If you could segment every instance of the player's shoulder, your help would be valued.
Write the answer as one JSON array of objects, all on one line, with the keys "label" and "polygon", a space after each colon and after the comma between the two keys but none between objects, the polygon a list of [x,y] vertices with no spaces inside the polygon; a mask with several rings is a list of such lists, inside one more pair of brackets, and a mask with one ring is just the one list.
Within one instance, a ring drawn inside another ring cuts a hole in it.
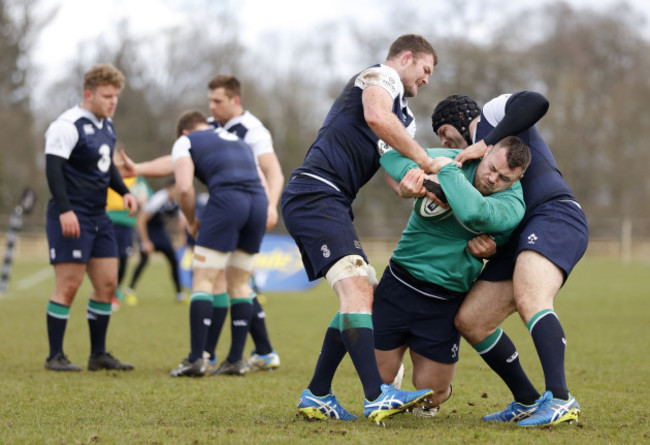
[{"label": "player's shoulder", "polygon": [[243,127],[248,131],[262,131],[267,130],[266,128],[259,118],[258,118],[249,111],[245,110],[241,115],[235,117],[228,121],[224,127],[225,129],[230,131],[234,127],[239,126]]},{"label": "player's shoulder", "polygon": [[264,127],[264,126],[260,119],[258,118],[248,110],[245,110],[240,117],[241,118],[241,122],[243,123],[250,128],[251,126],[255,126]]},{"label": "player's shoulder", "polygon": [[503,94],[492,99],[485,104],[483,108],[483,115],[489,124],[495,126],[502,120],[505,115],[506,105],[512,94],[506,93],[508,94]]},{"label": "player's shoulder", "polygon": [[68,109],[58,116],[54,122],[62,122],[72,124],[74,124],[81,119],[85,119],[92,120],[91,117],[92,117],[91,113],[77,105]]},{"label": "player's shoulder", "polygon": [[393,68],[389,66],[381,64],[377,64],[364,70],[358,74],[355,80],[355,86],[359,88],[364,89],[369,86],[380,86],[384,88],[394,97],[403,92],[403,86],[398,72]]}]

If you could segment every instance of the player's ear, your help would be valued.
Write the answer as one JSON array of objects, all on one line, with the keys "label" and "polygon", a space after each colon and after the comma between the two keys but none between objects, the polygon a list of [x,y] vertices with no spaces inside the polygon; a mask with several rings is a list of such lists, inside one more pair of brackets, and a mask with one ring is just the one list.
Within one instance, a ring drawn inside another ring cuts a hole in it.
[{"label": "player's ear", "polygon": [[410,63],[414,61],[414,59],[412,51],[406,51],[400,56],[400,60],[402,63],[402,65],[406,67]]}]

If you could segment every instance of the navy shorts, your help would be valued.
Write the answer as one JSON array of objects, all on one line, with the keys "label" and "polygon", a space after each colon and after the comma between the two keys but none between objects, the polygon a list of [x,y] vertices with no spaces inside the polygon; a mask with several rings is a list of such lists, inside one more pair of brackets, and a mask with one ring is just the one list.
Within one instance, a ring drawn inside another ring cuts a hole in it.
[{"label": "navy shorts", "polygon": [[114,230],[116,239],[118,255],[121,257],[124,256],[130,256],[133,252],[133,248],[134,228],[130,226],[126,226],[114,223]]},{"label": "navy shorts", "polygon": [[174,251],[174,250],[171,238],[165,226],[157,224],[155,225],[147,225],[147,230],[149,238],[152,243],[157,251]]},{"label": "navy shorts", "polygon": [[196,241],[196,245],[223,252],[232,252],[239,249],[250,254],[255,254],[259,252],[263,236],[265,232],[268,208],[268,201],[264,193],[251,193],[237,190],[221,189],[218,194],[212,194],[201,217],[199,229]]},{"label": "navy shorts", "polygon": [[361,255],[367,263],[368,261],[352,223],[353,217],[350,202],[339,192],[330,186],[316,179],[298,176],[291,179],[282,196],[282,213],[285,226],[292,237],[300,251],[304,267],[309,279],[314,280],[325,275],[330,266],[343,257],[349,255]]},{"label": "navy shorts", "polygon": [[[460,334],[454,324],[454,320],[465,294],[446,290],[433,284],[419,281],[391,260],[382,277],[374,294],[373,313],[373,323],[376,349],[386,351],[395,349],[405,345],[413,351],[433,361],[449,364],[456,363],[459,358]],[[425,296],[422,292],[450,298],[446,300]],[[422,293],[418,291],[421,286]]]},{"label": "navy shorts", "polygon": [[478,279],[489,281],[500,281],[512,279],[517,255],[524,250],[532,250],[541,254],[564,271],[565,279],[569,276],[573,268],[582,257],[587,249],[589,235],[586,217],[576,201],[555,199],[541,204],[526,215],[509,240],[487,264]]},{"label": "navy shorts", "polygon": [[50,252],[50,264],[68,262],[87,263],[90,258],[100,258],[117,257],[117,247],[113,223],[106,213],[90,216],[75,212],[80,225],[81,233],[80,238],[67,238],[63,236],[59,218],[59,213],[53,204],[48,206],[46,218],[46,230]]}]

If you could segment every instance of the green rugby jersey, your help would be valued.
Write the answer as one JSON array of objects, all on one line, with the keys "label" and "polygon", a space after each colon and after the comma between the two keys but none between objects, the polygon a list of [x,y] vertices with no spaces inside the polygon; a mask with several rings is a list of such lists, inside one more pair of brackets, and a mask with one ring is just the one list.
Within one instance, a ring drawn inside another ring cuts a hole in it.
[{"label": "green rugby jersey", "polygon": [[[391,258],[416,278],[457,292],[467,292],[483,267],[483,261],[471,255],[466,249],[468,241],[482,233],[490,234],[500,246],[505,243],[511,233],[523,218],[525,207],[521,185],[517,182],[506,190],[484,197],[472,184],[479,161],[463,164],[462,169],[458,169],[455,164],[449,164],[443,167],[438,174],[438,179],[453,212],[446,218],[438,220],[423,217],[419,212],[413,211],[407,225]],[[400,181],[409,169],[418,168],[416,163],[392,150],[380,157],[381,165],[393,179]],[[453,159],[460,150],[450,149],[425,149],[430,157],[446,156]]]}]

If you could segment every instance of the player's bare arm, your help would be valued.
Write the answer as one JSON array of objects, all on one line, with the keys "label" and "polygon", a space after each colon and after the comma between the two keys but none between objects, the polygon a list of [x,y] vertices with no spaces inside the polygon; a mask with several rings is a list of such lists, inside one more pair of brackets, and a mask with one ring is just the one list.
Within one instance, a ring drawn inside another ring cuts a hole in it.
[{"label": "player's bare arm", "polygon": [[119,153],[122,161],[118,167],[120,174],[124,177],[142,176],[145,177],[159,177],[168,176],[174,173],[174,167],[171,155],[167,155],[161,156],[150,161],[136,163],[131,158],[127,156],[126,152],[122,149]]},{"label": "player's bare arm", "polygon": [[364,117],[369,126],[378,137],[401,154],[417,163],[420,168],[426,172],[430,171],[431,160],[423,149],[408,133],[397,117],[392,111],[392,99],[389,93],[381,87],[377,86],[368,86],[363,90],[362,99],[364,110]]},{"label": "player's bare arm", "polygon": [[194,175],[194,164],[189,156],[185,156],[176,160],[173,165],[176,185],[175,188],[177,202],[190,227],[195,226],[195,210],[196,200],[195,191],[193,183]]},{"label": "player's bare arm", "polygon": [[278,158],[274,152],[261,154],[257,157],[259,165],[263,173],[266,180],[266,184],[267,198],[269,202],[269,207],[267,221],[267,230],[271,229],[277,224],[278,216],[278,207],[284,184],[284,176]]}]

